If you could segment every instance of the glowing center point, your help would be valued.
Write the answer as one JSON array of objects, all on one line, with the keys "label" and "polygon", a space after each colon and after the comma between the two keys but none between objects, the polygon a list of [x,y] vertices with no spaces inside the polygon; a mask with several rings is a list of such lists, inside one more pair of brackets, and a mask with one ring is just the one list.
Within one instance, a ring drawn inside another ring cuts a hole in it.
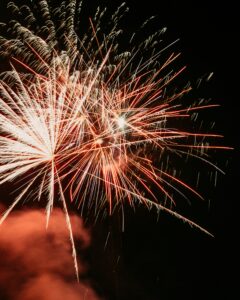
[{"label": "glowing center point", "polygon": [[96,144],[100,145],[103,144],[103,139],[102,138],[99,138],[96,140]]},{"label": "glowing center point", "polygon": [[55,158],[55,154],[50,153],[46,153],[45,156],[45,161],[49,161],[50,162],[54,160]]},{"label": "glowing center point", "polygon": [[124,129],[126,125],[126,121],[124,116],[121,116],[117,118],[117,122],[118,126],[120,129]]}]

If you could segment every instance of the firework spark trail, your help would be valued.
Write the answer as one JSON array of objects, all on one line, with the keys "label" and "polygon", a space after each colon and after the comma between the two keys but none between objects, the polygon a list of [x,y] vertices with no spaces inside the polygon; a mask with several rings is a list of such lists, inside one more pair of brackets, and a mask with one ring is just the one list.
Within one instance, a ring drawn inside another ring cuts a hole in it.
[{"label": "firework spark trail", "polygon": [[[25,84],[15,70],[15,77],[18,84],[17,92],[3,82],[1,86],[2,100],[1,98],[2,111],[0,117],[1,130],[4,134],[0,137],[1,149],[0,184],[7,182],[36,169],[35,176],[29,180],[29,185],[14,203],[16,205],[29,190],[33,182],[41,176],[41,192],[48,193],[47,210],[47,221],[53,208],[55,183],[61,184],[59,180],[68,177],[72,200],[77,199],[83,205],[90,194],[92,199],[97,198],[99,202],[108,200],[111,212],[113,203],[121,202],[126,198],[132,206],[136,199],[148,205],[152,202],[142,194],[146,191],[152,196],[156,206],[163,208],[154,194],[146,184],[146,180],[155,184],[168,198],[173,205],[174,201],[164,186],[166,176],[195,193],[195,191],[184,183],[154,166],[154,161],[145,147],[174,150],[174,147],[184,146],[194,148],[198,145],[180,144],[179,140],[185,141],[188,137],[207,136],[203,133],[192,133],[166,127],[168,118],[189,117],[189,108],[183,109],[170,103],[159,103],[160,91],[155,89],[159,82],[153,83],[151,78],[142,86],[138,87],[139,77],[133,76],[132,82],[118,86],[114,85],[114,89],[108,89],[103,82],[99,82],[98,78],[107,59],[107,55],[100,68],[81,79],[80,72],[69,74],[69,68],[57,57],[54,64],[49,69],[49,73],[44,79],[40,76],[30,84],[28,80]],[[59,78],[59,68],[63,69]],[[13,204],[5,214],[13,208]],[[208,133],[208,136],[218,137]],[[205,146],[200,144],[201,150]]]},{"label": "firework spark trail", "polygon": [[[104,203],[108,203],[110,214],[118,203],[123,204],[126,200],[132,207],[137,202],[143,203],[149,208],[153,207],[171,214],[207,233],[205,229],[176,212],[172,190],[184,196],[181,187],[201,197],[194,189],[159,165],[158,158],[165,152],[174,155],[197,157],[219,170],[209,159],[207,149],[228,148],[208,143],[212,140],[222,136],[201,132],[192,132],[178,128],[178,120],[189,119],[195,111],[216,106],[201,104],[190,107],[184,107],[179,99],[192,89],[188,86],[180,91],[167,95],[166,89],[183,72],[184,68],[174,71],[169,69],[179,55],[171,54],[160,66],[159,58],[164,49],[157,50],[159,37],[165,30],[160,30],[133,47],[135,34],[130,37],[130,50],[122,52],[118,52],[118,37],[122,32],[118,26],[118,22],[127,10],[124,4],[109,19],[109,29],[104,36],[99,32],[106,10],[97,9],[96,15],[90,20],[89,31],[78,38],[75,28],[75,11],[79,12],[82,4],[78,5],[76,1],[64,2],[55,10],[51,10],[46,0],[37,0],[45,25],[34,31],[37,19],[30,8],[19,7],[10,1],[9,7],[20,15],[27,25],[23,26],[19,20],[12,21],[8,32],[15,37],[8,39],[0,37],[0,54],[13,57],[14,65],[20,65],[25,71],[21,73],[12,68],[11,72],[5,73],[0,84],[0,184],[17,180],[21,187],[21,191],[1,219],[2,223],[18,202],[30,195],[37,199],[46,198],[47,224],[56,199],[61,199],[72,243],[76,272],[77,268],[76,253],[66,199],[69,193],[71,201],[78,202],[80,208],[102,207]],[[61,27],[57,32],[54,20],[61,20]],[[153,191],[153,186],[162,194],[163,201]],[[139,53],[143,51],[149,55],[144,60]]]},{"label": "firework spark trail", "polygon": [[0,137],[0,151],[1,155],[0,164],[0,184],[14,179],[24,175],[30,171],[32,174],[31,178],[27,180],[27,187],[25,188],[26,183],[22,184],[23,190],[4,214],[0,221],[1,224],[6,218],[10,212],[27,193],[33,193],[33,186],[35,181],[40,178],[40,188],[38,194],[38,198],[47,191],[47,227],[55,196],[54,191],[55,183],[58,181],[61,193],[60,195],[66,214],[66,220],[68,225],[73,251],[73,255],[77,277],[78,279],[78,271],[75,247],[72,232],[71,224],[68,213],[60,182],[56,170],[56,155],[60,155],[63,150],[62,147],[63,141],[60,132],[62,129],[62,120],[65,116],[63,99],[65,99],[63,89],[56,100],[56,85],[50,85],[45,81],[40,78],[36,80],[35,85],[24,84],[15,70],[15,75],[18,86],[16,92],[2,82],[0,85],[1,96],[0,103],[2,107],[0,117],[1,136]]}]

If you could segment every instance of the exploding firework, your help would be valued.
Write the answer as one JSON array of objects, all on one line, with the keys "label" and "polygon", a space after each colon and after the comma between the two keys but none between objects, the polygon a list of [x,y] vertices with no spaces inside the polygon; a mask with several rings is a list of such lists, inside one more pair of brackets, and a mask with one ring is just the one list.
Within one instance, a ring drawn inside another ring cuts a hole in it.
[{"label": "exploding firework", "polygon": [[[189,156],[196,157],[220,171],[217,166],[209,161],[208,150],[227,147],[218,146],[210,143],[211,139],[221,137],[215,134],[183,130],[178,124],[182,119],[191,121],[192,113],[215,105],[195,104],[185,107],[181,102],[181,97],[192,89],[188,86],[180,90],[169,91],[174,81],[182,72],[184,67],[175,71],[170,68],[179,55],[172,53],[160,64],[160,57],[169,46],[160,48],[160,36],[165,32],[165,28],[156,32],[139,44],[134,42],[136,33],[129,37],[129,50],[120,52],[118,41],[122,33],[118,24],[127,9],[123,3],[113,15],[107,18],[106,9],[97,9],[95,16],[89,21],[90,25],[87,33],[81,35],[79,31],[80,25],[77,21],[83,3],[75,1],[62,2],[56,10],[45,0],[39,0],[29,7],[25,5],[20,7],[11,2],[9,6],[13,13],[20,20],[11,20],[10,24],[2,24],[3,28],[7,27],[9,36],[0,38],[1,56],[10,57],[13,64],[12,71],[3,73],[0,85],[0,185],[14,180],[18,183],[17,196],[12,204],[2,217],[1,223],[19,201],[28,197],[39,199],[44,198],[47,203],[47,223],[56,199],[62,200],[73,247],[73,254],[77,271],[76,255],[67,204],[67,199],[76,202],[79,207],[97,211],[107,204],[110,214],[117,205],[127,202],[132,206],[137,202],[169,213],[208,233],[205,229],[176,212],[173,191],[184,196],[182,189],[188,190],[202,198],[196,191],[160,162],[168,155],[168,160],[178,155],[181,160]],[[34,13],[38,7],[41,13],[40,23]],[[106,33],[101,32],[100,27],[105,21],[107,25]],[[152,19],[150,18],[143,27]]]}]

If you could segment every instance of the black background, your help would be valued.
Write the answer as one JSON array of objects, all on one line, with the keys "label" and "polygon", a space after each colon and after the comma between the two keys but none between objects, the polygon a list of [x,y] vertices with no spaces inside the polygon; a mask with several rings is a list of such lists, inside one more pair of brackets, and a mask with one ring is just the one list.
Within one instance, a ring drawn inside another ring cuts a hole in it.
[{"label": "black background", "polygon": [[[216,236],[212,238],[165,214],[160,214],[158,220],[155,212],[140,208],[133,212],[126,208],[126,221],[125,232],[121,233],[118,216],[114,216],[98,222],[93,228],[93,244],[86,258],[90,266],[89,274],[97,291],[107,299],[129,300],[186,299],[232,299],[234,293],[238,294],[237,289],[238,256],[237,247],[238,233],[237,228],[238,224],[239,180],[239,83],[238,52],[237,48],[238,30],[238,10],[234,1],[184,1],[137,1],[129,0],[130,14],[128,18],[129,29],[134,28],[135,24],[151,15],[158,15],[157,29],[166,25],[168,31],[165,35],[165,39],[170,42],[180,37],[180,42],[175,46],[177,51],[182,52],[181,62],[187,65],[187,76],[194,80],[206,73],[214,72],[214,77],[202,92],[221,106],[218,110],[211,112],[208,117],[217,121],[217,130],[225,135],[224,144],[236,148],[226,154],[219,154],[218,159],[226,160],[228,156],[228,164],[225,168],[226,175],[220,177],[217,187],[206,192],[211,200],[209,208],[208,202],[196,212],[198,205],[192,206],[192,216]],[[104,248],[105,241],[110,231],[107,247]],[[89,5],[95,5],[95,1],[88,1]],[[5,13],[1,9],[1,19]],[[113,0],[111,5],[116,6]]]}]

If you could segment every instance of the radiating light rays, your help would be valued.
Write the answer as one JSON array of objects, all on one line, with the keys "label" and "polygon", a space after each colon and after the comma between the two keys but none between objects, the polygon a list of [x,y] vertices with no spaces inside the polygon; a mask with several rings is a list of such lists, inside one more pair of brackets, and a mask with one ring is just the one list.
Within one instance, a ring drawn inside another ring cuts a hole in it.
[{"label": "radiating light rays", "polygon": [[[57,166],[61,160],[67,147],[67,142],[65,139],[64,129],[66,124],[66,116],[68,103],[68,99],[66,95],[66,87],[60,87],[56,78],[57,72],[49,72],[49,78],[44,79],[40,76],[34,78],[33,82],[28,81],[24,82],[16,71],[14,71],[15,82],[17,86],[13,88],[7,85],[3,81],[0,85],[1,96],[0,101],[1,106],[0,121],[1,134],[0,139],[0,184],[14,180],[18,180],[22,187],[21,190],[13,203],[3,215],[1,219],[1,223],[5,220],[7,216],[18,202],[32,194],[32,198],[38,198],[39,200],[46,195],[47,225],[54,203],[59,196],[55,194],[55,188],[56,184],[62,192],[61,182],[58,177]],[[67,216],[68,226],[71,235],[76,271],[77,271],[76,255],[69,216]],[[65,200],[61,191],[60,198],[64,205],[65,212],[67,212]]]},{"label": "radiating light rays", "polygon": [[[110,17],[106,34],[101,33],[101,23],[104,19],[105,11],[98,9],[95,16],[90,19],[89,30],[79,37],[75,32],[77,15],[81,7],[76,1],[62,2],[58,8],[51,10],[46,0],[37,1],[41,11],[43,26],[38,26],[35,32],[32,28],[38,17],[30,8],[25,19],[22,14],[22,9],[11,2],[9,6],[23,18],[26,26],[21,25],[17,20],[12,22],[9,31],[15,38],[8,40],[0,36],[0,53],[11,57],[15,67],[21,66],[23,73],[13,68],[11,72],[5,73],[0,85],[0,184],[18,180],[18,194],[12,204],[2,217],[0,222],[4,221],[16,204],[27,197],[46,201],[47,224],[56,201],[61,200],[70,234],[76,271],[78,274],[76,253],[68,210],[68,200],[77,203],[78,208],[97,211],[107,205],[109,213],[113,213],[114,208],[127,202],[133,208],[137,201],[149,208],[154,207],[158,210],[163,210],[209,234],[205,229],[176,212],[176,194],[186,198],[184,191],[189,191],[201,199],[204,199],[194,188],[186,183],[167,167],[163,167],[164,157],[163,153],[168,153],[168,159],[175,158],[182,160],[190,156],[201,160],[221,172],[220,168],[210,161],[208,151],[212,149],[229,149],[214,142],[222,136],[213,133],[184,129],[182,121],[191,124],[193,114],[201,110],[215,107],[215,104],[194,103],[190,105],[185,105],[181,98],[192,89],[189,85],[181,89],[171,89],[186,67],[173,69],[173,64],[180,55],[173,53],[160,63],[160,56],[169,46],[159,48],[160,37],[166,30],[159,30],[139,44],[134,45],[135,33],[131,36],[128,49],[120,52],[118,42],[118,38],[122,32],[119,28],[118,22],[126,10],[124,4]],[[62,22],[59,32],[53,20]]]},{"label": "radiating light rays", "polygon": [[[14,71],[17,87],[13,88],[2,82],[1,87],[2,99],[0,100],[3,108],[0,117],[2,134],[0,147],[1,155],[0,178],[2,184],[32,171],[33,177],[23,184],[23,188],[28,182],[41,180],[38,196],[39,200],[42,194],[47,194],[47,219],[48,221],[56,197],[54,188],[57,183],[63,191],[69,190],[71,200],[77,202],[81,205],[93,206],[103,202],[108,202],[110,213],[116,204],[122,204],[127,200],[133,206],[136,200],[146,204],[153,203],[163,210],[162,197],[168,199],[171,210],[175,204],[171,190],[178,191],[174,183],[191,191],[201,197],[194,189],[174,176],[157,166],[157,157],[164,151],[183,154],[195,156],[194,149],[200,148],[204,157],[204,149],[220,147],[195,143],[197,138],[217,138],[216,134],[194,133],[180,130],[177,126],[178,119],[189,118],[198,107],[183,108],[180,103],[174,104],[174,100],[188,92],[188,87],[172,97],[165,97],[158,88],[160,80],[154,81],[155,75],[150,73],[142,83],[142,75],[133,74],[123,83],[114,81],[112,85],[108,76],[101,76],[110,53],[110,49],[98,68],[87,70],[83,74],[77,70],[70,72],[70,63],[66,64],[60,56],[56,56],[44,77],[36,74],[27,80],[21,78],[17,71]],[[169,119],[176,119],[176,128],[168,128]],[[32,185],[21,196],[16,203],[22,199],[27,193],[31,193]],[[62,188],[62,182],[65,178],[69,179],[67,185]],[[152,185],[161,193],[155,196]],[[189,144],[189,140],[194,136],[195,144]],[[176,73],[167,79],[171,82]],[[199,109],[207,108],[207,106],[199,106]],[[193,152],[189,154],[188,148]]]}]

